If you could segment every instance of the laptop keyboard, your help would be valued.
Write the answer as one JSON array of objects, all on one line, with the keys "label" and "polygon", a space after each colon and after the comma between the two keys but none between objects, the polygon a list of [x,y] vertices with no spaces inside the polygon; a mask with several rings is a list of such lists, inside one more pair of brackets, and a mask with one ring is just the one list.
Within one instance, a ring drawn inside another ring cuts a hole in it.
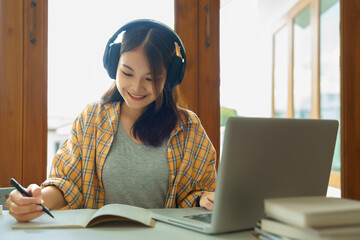
[{"label": "laptop keyboard", "polygon": [[183,216],[186,218],[195,220],[204,222],[209,223],[211,223],[211,219],[212,215],[211,213],[207,214],[203,214],[195,215]]}]

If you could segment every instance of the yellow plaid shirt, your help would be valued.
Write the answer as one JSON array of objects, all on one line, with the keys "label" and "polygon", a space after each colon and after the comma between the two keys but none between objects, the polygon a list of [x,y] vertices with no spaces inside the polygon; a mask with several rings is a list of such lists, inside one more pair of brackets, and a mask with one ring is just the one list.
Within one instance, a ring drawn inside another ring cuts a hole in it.
[{"label": "yellow plaid shirt", "polygon": [[[73,123],[71,134],[55,156],[49,178],[41,186],[55,186],[61,190],[70,209],[85,208],[101,208],[104,204],[104,186],[102,180],[102,170],[118,127],[120,108],[120,102],[116,102],[103,105],[96,103],[88,106]],[[181,109],[180,114],[180,120],[171,134],[168,143],[167,157],[170,171],[169,188],[166,201],[166,208],[187,207],[195,206],[197,196],[201,196],[204,191],[214,191],[216,182],[215,164],[216,160],[216,152],[212,144],[195,113]]]}]

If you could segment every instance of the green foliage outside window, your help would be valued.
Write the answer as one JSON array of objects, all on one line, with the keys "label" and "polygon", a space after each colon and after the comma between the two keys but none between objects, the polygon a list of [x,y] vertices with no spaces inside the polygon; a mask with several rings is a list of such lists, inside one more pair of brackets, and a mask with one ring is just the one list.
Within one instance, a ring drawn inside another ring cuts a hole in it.
[{"label": "green foliage outside window", "polygon": [[229,108],[225,107],[221,107],[220,112],[220,127],[225,126],[227,119],[232,116],[238,116],[237,113],[238,112],[234,109]]}]

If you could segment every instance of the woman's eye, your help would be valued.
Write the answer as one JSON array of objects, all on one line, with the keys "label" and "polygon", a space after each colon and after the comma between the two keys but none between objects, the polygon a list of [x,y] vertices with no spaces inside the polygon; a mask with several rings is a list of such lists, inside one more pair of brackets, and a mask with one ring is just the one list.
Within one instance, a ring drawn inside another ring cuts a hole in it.
[{"label": "woman's eye", "polygon": [[131,77],[132,75],[132,74],[124,72],[123,70],[122,73],[126,76]]},{"label": "woman's eye", "polygon": [[147,81],[152,81],[152,79],[150,78],[146,78]]}]

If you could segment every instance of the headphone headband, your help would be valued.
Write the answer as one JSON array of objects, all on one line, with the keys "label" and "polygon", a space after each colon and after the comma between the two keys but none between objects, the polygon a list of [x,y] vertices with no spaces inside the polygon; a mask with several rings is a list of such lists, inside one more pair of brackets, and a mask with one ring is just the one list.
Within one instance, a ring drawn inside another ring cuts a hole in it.
[{"label": "headphone headband", "polygon": [[[169,82],[171,87],[172,88],[181,83],[185,73],[186,63],[186,54],[185,49],[182,42],[180,38],[176,33],[176,32],[166,25],[160,22],[150,19],[140,19],[131,21],[124,25],[118,30],[114,33],[112,37],[108,40],[105,51],[103,59],[103,64],[109,75],[112,79],[116,79],[116,75],[117,65],[119,60],[120,54],[120,49],[121,43],[114,44],[115,41],[122,32],[134,27],[141,25],[146,25],[155,28],[164,30],[170,36],[172,41],[176,42],[179,46],[181,55],[181,58],[175,55],[171,64],[168,70],[168,79],[171,78]],[[171,79],[176,78],[175,81]]]}]

